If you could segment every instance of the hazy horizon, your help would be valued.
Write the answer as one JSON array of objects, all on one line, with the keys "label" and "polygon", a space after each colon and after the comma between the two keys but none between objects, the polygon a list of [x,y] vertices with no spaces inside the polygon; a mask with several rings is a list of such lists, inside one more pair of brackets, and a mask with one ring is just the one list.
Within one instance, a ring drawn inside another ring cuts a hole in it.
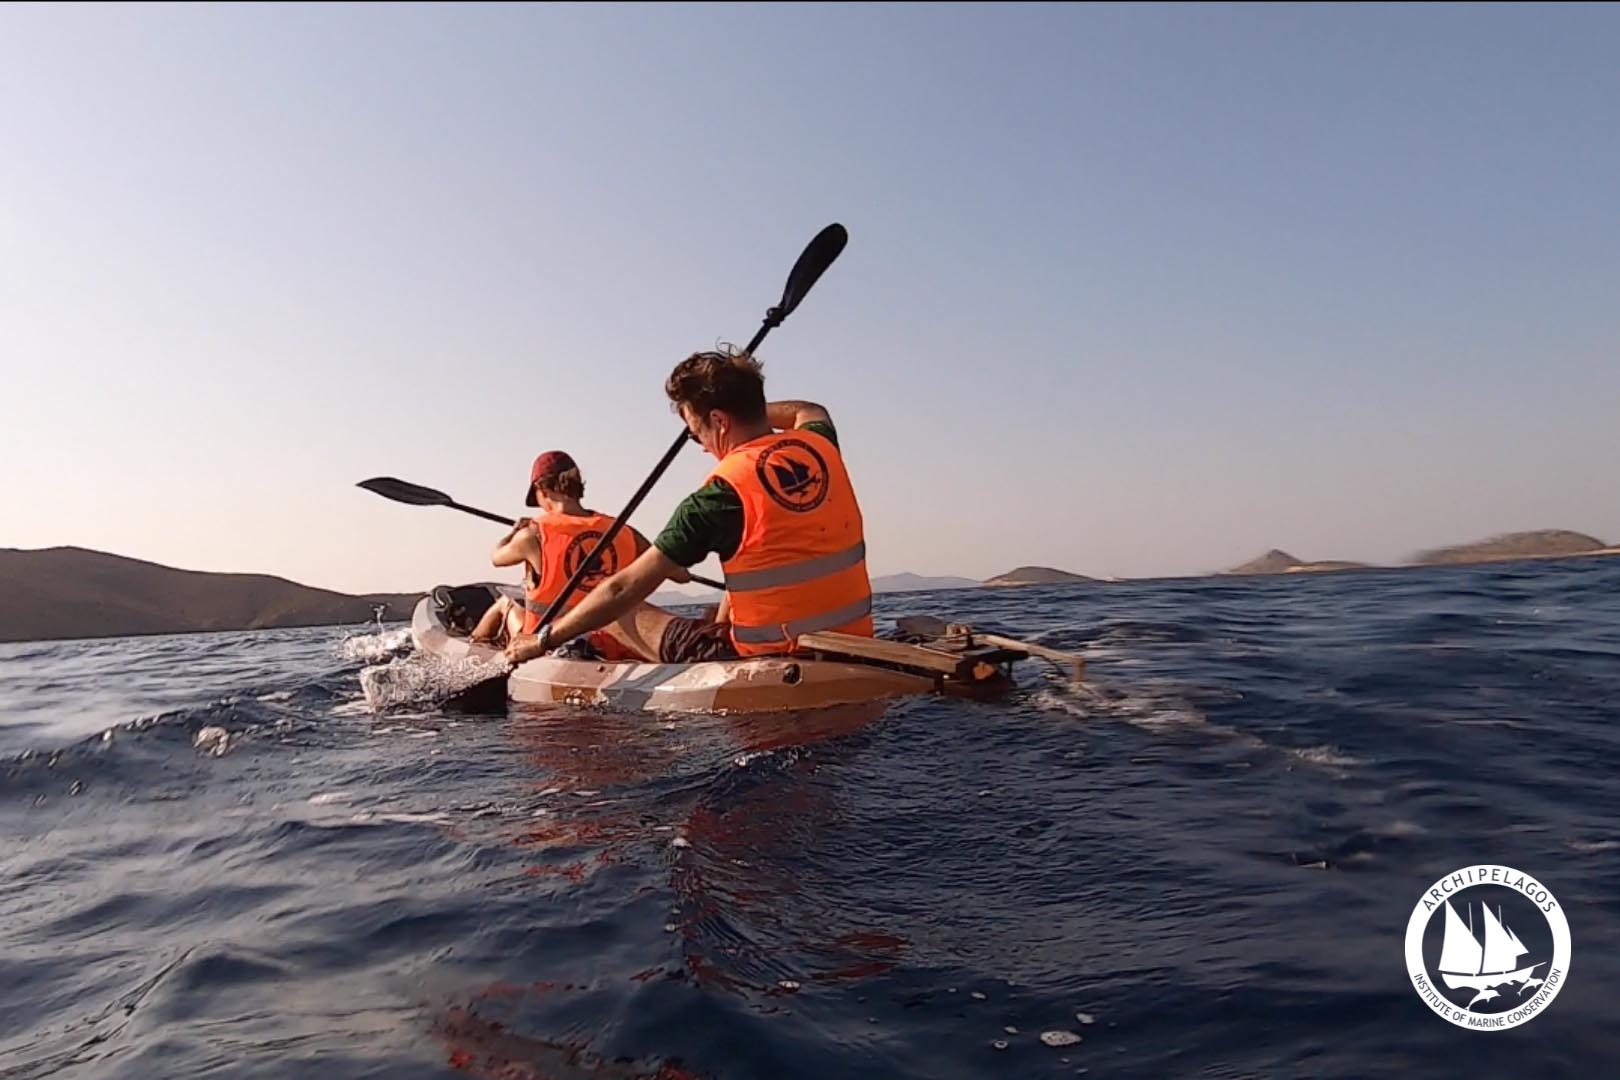
[{"label": "hazy horizon", "polygon": [[[920,574],[913,571],[900,570],[872,574],[874,582],[881,586],[886,580],[906,578],[933,581],[951,580],[983,585],[996,578],[1026,568],[1066,570],[1064,567],[1041,567],[1026,563],[1008,567],[1004,570],[987,578],[974,578],[970,575],[943,573]],[[1175,573],[1129,576],[1096,575],[1099,580],[1110,577],[1120,580],[1153,580],[1220,575],[1254,559],[1249,559],[1233,566]],[[463,578],[456,581],[438,580],[413,587],[389,589],[347,590],[336,589],[335,591],[366,595],[423,593],[437,585],[462,583]],[[682,593],[690,595],[714,595],[715,589],[694,583],[680,584],[670,582],[660,587],[658,593]],[[1343,560],[1358,563],[1368,569],[1417,569],[1429,564],[1406,561],[1383,563]],[[467,582],[488,580],[498,582],[518,576],[509,569],[491,569],[463,580]],[[279,577],[285,576],[250,568],[239,568],[234,570],[210,571],[221,573],[254,574]],[[71,547],[95,552],[80,545],[57,545],[52,548],[0,548],[0,550],[20,550],[25,553],[51,550],[62,547]],[[1341,561],[1330,558],[1298,557],[1295,552],[1282,552],[1300,558],[1302,563]],[[116,552],[98,552],[103,554],[149,562],[157,561]],[[336,587],[289,579],[295,584],[327,589]],[[177,570],[196,571],[197,567],[158,564]],[[1413,552],[1413,556],[1456,545],[1437,545],[1422,552]],[[1257,559],[1280,549],[1267,549],[1253,557]],[[1528,558],[1559,557],[1566,558],[1579,556],[1524,556]],[[1611,547],[1620,546],[1598,537]],[[1480,537],[1478,541],[1489,540],[1495,537]],[[1077,571],[1071,571],[1085,577],[1092,577]]]},{"label": "hazy horizon", "polygon": [[[392,504],[353,485],[384,474],[443,489],[464,503],[516,516],[533,454],[557,446],[577,456],[596,509],[618,511],[679,430],[660,389],[670,366],[691,350],[749,338],[804,243],[831,220],[849,227],[849,249],[761,353],[772,398],[808,398],[831,408],[863,507],[872,573],[987,578],[1029,564],[1098,577],[1178,576],[1224,570],[1278,547],[1302,559],[1399,564],[1420,551],[1526,529],[1569,529],[1620,543],[1620,501],[1602,463],[1620,458],[1620,294],[1618,10],[1613,7],[453,6],[3,8],[0,24],[0,348],[12,410],[0,434],[8,495],[0,547],[85,547],[188,569],[262,573],[348,593],[413,591],[434,583],[516,576],[486,562],[500,527],[452,512]],[[649,537],[715,463],[693,445],[683,452],[633,520]]]}]

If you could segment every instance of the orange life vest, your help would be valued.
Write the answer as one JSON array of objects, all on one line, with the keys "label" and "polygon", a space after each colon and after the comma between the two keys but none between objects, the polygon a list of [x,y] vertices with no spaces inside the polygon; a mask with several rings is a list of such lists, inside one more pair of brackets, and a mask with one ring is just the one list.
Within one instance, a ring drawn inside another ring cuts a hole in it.
[{"label": "orange life vest", "polygon": [[798,634],[829,630],[872,637],[871,588],[866,568],[862,515],[837,446],[814,431],[799,429],[765,435],[733,450],[718,464],[709,479],[723,479],[739,496],[743,509],[743,535],[735,553],[722,563],[731,609],[731,638],[740,656],[790,652]]},{"label": "orange life vest", "polygon": [[[531,524],[539,541],[542,569],[538,582],[527,589],[525,595],[523,633],[532,634],[538,631],[540,618],[563,589],[585,557],[592,551],[615,520],[603,514],[573,515],[548,513],[533,519]],[[631,529],[623,527],[571,595],[562,610],[570,610],[584,599],[598,583],[627,566],[636,558],[636,541]],[[599,630],[585,637],[608,660],[639,659],[608,634]]]}]

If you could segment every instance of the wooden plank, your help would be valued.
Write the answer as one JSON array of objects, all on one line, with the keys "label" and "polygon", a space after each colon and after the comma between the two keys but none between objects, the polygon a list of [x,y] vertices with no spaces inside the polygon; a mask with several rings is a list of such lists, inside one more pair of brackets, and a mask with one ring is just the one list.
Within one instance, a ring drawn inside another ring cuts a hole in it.
[{"label": "wooden plank", "polygon": [[962,669],[964,662],[962,655],[897,642],[827,631],[800,635],[797,639],[798,647],[844,656],[863,658],[948,675],[955,675]]},{"label": "wooden plank", "polygon": [[974,663],[987,663],[994,664],[1009,663],[1028,659],[1029,653],[1023,649],[990,644],[964,646],[954,653]]}]

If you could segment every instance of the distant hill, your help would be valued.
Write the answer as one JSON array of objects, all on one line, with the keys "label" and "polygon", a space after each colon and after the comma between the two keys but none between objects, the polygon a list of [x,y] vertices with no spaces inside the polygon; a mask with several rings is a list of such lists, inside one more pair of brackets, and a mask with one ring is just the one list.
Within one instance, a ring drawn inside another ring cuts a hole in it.
[{"label": "distant hill", "polygon": [[1500,535],[1478,542],[1434,549],[1420,553],[1411,561],[1420,565],[1437,565],[1503,561],[1528,558],[1544,558],[1612,552],[1604,542],[1586,534],[1564,530],[1541,530]]},{"label": "distant hill", "polygon": [[1272,549],[1263,555],[1226,571],[1226,575],[1257,575],[1291,573],[1308,573],[1368,568],[1367,564],[1342,560],[1320,560],[1307,562],[1279,549]]},{"label": "distant hill", "polygon": [[1001,587],[1036,584],[1081,583],[1095,582],[1096,579],[1048,567],[1030,566],[1023,566],[985,581],[984,586]]},{"label": "distant hill", "polygon": [[376,605],[382,605],[384,620],[407,620],[418,597],[412,594],[380,594],[356,596],[307,587],[274,576],[191,571],[71,546],[37,550],[0,549],[0,642],[361,623],[374,622]]},{"label": "distant hill", "polygon": [[1271,574],[1287,572],[1304,565],[1303,561],[1288,553],[1279,549],[1272,549],[1263,555],[1225,571],[1225,573],[1233,575]]},{"label": "distant hill", "polygon": [[722,593],[711,589],[694,589],[690,592],[680,589],[671,588],[658,591],[650,597],[648,602],[661,607],[705,606],[719,604]]}]

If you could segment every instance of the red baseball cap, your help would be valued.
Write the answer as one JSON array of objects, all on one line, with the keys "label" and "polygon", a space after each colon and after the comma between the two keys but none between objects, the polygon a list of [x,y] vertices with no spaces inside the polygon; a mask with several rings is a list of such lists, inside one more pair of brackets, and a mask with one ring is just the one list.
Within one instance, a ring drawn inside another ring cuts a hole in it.
[{"label": "red baseball cap", "polygon": [[535,458],[531,468],[529,485],[525,497],[525,505],[532,507],[539,506],[535,496],[535,485],[544,479],[549,479],[569,470],[578,468],[573,459],[565,452],[558,450],[542,452]]}]

